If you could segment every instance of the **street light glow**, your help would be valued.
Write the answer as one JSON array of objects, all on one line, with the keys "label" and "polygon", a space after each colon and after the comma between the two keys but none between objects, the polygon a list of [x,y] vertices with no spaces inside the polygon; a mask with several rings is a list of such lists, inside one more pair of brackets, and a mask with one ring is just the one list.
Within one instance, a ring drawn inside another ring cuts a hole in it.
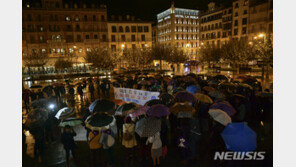
[{"label": "street light glow", "polygon": [[255,39],[257,39],[256,35],[254,38]]},{"label": "street light glow", "polygon": [[52,109],[56,106],[54,104],[50,104],[49,107],[51,109]]},{"label": "street light glow", "polygon": [[124,48],[126,46],[123,44],[122,43],[121,48]]},{"label": "street light glow", "polygon": [[186,43],[186,47],[190,47],[190,46],[189,42],[187,45]]},{"label": "street light glow", "polygon": [[265,35],[261,33],[262,34],[260,34],[257,36],[261,38]]}]

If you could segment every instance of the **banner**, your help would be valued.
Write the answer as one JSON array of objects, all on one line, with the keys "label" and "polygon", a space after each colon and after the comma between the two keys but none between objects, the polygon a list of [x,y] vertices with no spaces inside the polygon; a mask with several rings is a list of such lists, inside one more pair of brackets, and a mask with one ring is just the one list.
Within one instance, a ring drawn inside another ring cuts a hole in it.
[{"label": "banner", "polygon": [[160,93],[158,92],[153,92],[140,90],[127,88],[114,88],[114,91],[115,99],[119,99],[123,100],[127,102],[133,102],[140,105],[144,105],[147,101],[154,99],[159,99],[159,97],[158,97]]}]

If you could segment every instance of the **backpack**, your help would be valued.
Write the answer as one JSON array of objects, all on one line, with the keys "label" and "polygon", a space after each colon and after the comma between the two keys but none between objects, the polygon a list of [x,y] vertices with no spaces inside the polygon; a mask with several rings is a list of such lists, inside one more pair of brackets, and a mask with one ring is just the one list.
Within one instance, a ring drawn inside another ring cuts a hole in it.
[{"label": "backpack", "polygon": [[133,136],[130,132],[125,132],[127,133],[123,133],[123,139],[127,141],[132,140]]}]

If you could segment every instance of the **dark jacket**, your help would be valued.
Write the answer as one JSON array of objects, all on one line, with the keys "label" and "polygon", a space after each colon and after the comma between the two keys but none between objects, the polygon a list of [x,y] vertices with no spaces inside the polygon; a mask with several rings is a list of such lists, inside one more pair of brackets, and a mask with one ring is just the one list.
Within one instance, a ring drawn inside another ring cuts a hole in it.
[{"label": "dark jacket", "polygon": [[74,131],[71,133],[63,132],[61,136],[61,141],[64,146],[65,149],[73,149],[77,147],[74,141],[74,136],[76,136],[76,134]]}]

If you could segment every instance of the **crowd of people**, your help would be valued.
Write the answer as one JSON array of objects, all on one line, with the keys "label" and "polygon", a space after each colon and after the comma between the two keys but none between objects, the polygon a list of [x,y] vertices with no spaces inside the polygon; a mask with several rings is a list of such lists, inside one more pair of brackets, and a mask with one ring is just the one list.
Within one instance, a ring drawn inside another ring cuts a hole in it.
[{"label": "crowd of people", "polygon": [[[192,162],[196,163],[197,157],[214,157],[215,151],[226,151],[227,149],[221,135],[227,124],[235,122],[244,122],[250,127],[259,135],[266,136],[272,134],[272,89],[267,89],[262,92],[262,88],[257,80],[249,76],[244,76],[231,81],[227,78],[222,76],[216,76],[206,80],[194,74],[190,74],[186,76],[177,76],[173,77],[158,75],[153,76],[117,77],[111,82],[106,79],[102,80],[98,79],[89,79],[77,84],[76,91],[80,98],[83,102],[85,97],[83,89],[87,87],[90,94],[90,100],[93,101],[94,109],[90,108],[86,110],[82,125],[86,127],[87,132],[86,137],[91,153],[93,166],[100,166],[103,161],[99,160],[102,156],[102,150],[104,150],[108,166],[120,166],[120,164],[115,165],[114,158],[115,155],[113,147],[115,142],[119,142],[125,149],[125,154],[128,161],[136,161],[140,164],[149,164],[151,159],[153,166],[159,166],[168,156],[170,151],[177,150],[179,157],[184,165],[188,165]],[[138,89],[148,91],[160,92],[159,99],[150,100],[144,106],[148,108],[135,104],[132,108],[128,106],[129,103],[111,98],[110,93],[111,87],[118,87]],[[71,105],[65,104],[62,97],[66,94],[65,87],[67,87],[69,96],[74,98],[74,86],[59,84],[50,87],[36,92],[30,92],[24,89],[23,96],[24,103],[28,112],[31,112],[30,107],[29,98],[32,101],[44,98],[43,93],[48,97],[55,97],[58,103],[63,103],[60,108]],[[61,135],[61,140],[66,151],[67,166],[69,166],[69,156],[71,151],[75,160],[78,155],[74,152],[78,148],[73,138],[76,135],[71,126],[66,125]],[[143,119],[153,122],[159,122],[159,130],[157,130],[150,136],[144,136],[138,133],[138,129]],[[226,119],[218,120],[208,112],[216,105],[222,103],[232,109],[229,111],[225,111],[225,116],[231,120],[225,123]],[[155,107],[160,107],[161,111],[168,110],[165,114],[160,116],[148,113]],[[107,124],[93,125],[91,119],[101,120],[103,117],[105,121],[111,119]],[[36,156],[40,149],[44,139],[36,140]],[[229,165],[229,162],[211,161],[213,166]],[[141,114],[134,117],[133,112],[142,110],[145,111]],[[33,133],[34,138],[41,138],[39,133]],[[110,109],[106,109],[110,103],[115,105]],[[114,115],[114,112],[120,110],[122,114]],[[261,130],[263,126],[264,121],[264,131]],[[97,96],[94,94],[97,89]],[[47,131],[52,131],[49,127]],[[202,148],[208,149],[201,151]],[[98,100],[94,101],[96,96]]]}]

